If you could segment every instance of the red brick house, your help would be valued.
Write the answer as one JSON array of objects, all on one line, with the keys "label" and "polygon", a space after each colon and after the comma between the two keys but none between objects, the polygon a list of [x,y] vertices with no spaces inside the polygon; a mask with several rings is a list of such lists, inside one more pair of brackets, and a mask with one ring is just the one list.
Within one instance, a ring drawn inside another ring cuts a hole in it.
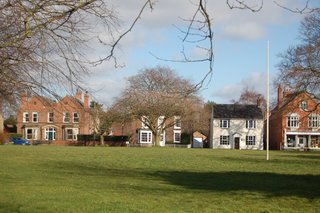
[{"label": "red brick house", "polygon": [[274,149],[278,150],[285,149],[298,149],[302,148],[315,149],[320,149],[320,106],[316,99],[311,95],[305,92],[293,93],[288,90],[283,91],[282,87],[278,86],[278,93],[277,106],[271,111],[270,120],[270,149]]},{"label": "red brick house", "polygon": [[[134,120],[134,121],[122,124],[120,123],[114,123],[111,128],[110,134],[116,136],[125,135],[129,136],[130,143],[133,144],[139,144],[142,146],[152,146],[154,138],[153,137],[152,133],[144,123],[138,120]],[[175,122],[173,126],[166,129],[160,138],[160,146],[165,146],[166,143],[181,143],[181,131],[182,133],[180,116],[175,116],[174,118]],[[158,122],[161,122],[161,116],[158,120]]]},{"label": "red brick house", "polygon": [[70,96],[66,96],[57,102],[41,96],[35,96],[29,97],[25,94],[21,95],[20,107],[17,113],[17,132],[22,134],[23,138],[30,140],[31,142],[38,141],[51,142],[55,144],[67,144],[72,141],[76,141],[78,134],[91,134],[91,119],[89,103],[89,97],[87,93],[83,95],[80,90],[78,90],[75,97]]}]

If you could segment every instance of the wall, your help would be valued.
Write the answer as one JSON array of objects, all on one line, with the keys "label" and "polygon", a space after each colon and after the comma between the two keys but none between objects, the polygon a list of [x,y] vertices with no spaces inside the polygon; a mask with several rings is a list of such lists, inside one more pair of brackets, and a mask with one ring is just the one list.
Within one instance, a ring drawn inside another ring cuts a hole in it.
[{"label": "wall", "polygon": [[[220,128],[220,119],[214,119],[213,124],[213,148],[232,149],[234,149],[234,138],[236,137],[240,137],[240,141],[239,148],[242,149],[247,149],[262,150],[263,148],[263,121],[262,119],[258,120],[256,120],[256,128],[252,129],[250,129],[246,128],[246,120],[238,119],[231,119],[230,122],[230,127],[228,128]],[[230,144],[228,145],[220,145],[220,135],[225,135],[225,136],[229,135]],[[256,136],[256,144],[254,145],[246,145],[246,136]]]}]

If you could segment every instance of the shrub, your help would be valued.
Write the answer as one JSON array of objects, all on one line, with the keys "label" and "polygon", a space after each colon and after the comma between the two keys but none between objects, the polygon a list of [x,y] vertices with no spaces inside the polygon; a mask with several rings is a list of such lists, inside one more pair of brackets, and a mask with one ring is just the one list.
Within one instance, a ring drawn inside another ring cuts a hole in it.
[{"label": "shrub", "polygon": [[0,145],[3,145],[8,142],[9,137],[8,136],[6,133],[0,133]]}]

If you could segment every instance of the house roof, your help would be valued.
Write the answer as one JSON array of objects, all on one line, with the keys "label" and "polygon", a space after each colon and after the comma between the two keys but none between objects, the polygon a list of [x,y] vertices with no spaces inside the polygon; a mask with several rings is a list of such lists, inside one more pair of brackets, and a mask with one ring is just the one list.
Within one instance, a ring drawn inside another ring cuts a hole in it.
[{"label": "house roof", "polygon": [[235,104],[234,104],[215,104],[213,107],[214,111],[213,114],[213,118],[221,118],[232,119],[230,118],[239,119],[263,119],[263,114],[261,108],[260,108],[256,105]]}]

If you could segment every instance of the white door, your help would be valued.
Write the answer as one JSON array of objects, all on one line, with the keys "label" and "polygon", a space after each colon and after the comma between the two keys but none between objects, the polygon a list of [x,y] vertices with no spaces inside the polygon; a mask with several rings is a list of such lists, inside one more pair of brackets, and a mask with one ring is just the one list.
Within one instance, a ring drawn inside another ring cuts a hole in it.
[{"label": "white door", "polygon": [[160,136],[160,146],[165,146],[165,132],[163,132]]}]

